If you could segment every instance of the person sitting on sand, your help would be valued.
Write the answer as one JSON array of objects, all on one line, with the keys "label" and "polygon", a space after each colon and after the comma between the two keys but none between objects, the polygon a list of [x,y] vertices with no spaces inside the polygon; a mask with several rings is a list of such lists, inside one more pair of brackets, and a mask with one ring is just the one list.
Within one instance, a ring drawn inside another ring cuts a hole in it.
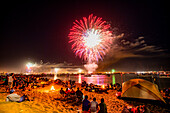
[{"label": "person sitting on sand", "polygon": [[94,97],[92,102],[90,104],[90,109],[91,113],[97,113],[98,107],[98,103],[96,102],[96,98]]},{"label": "person sitting on sand", "polygon": [[74,89],[71,89],[70,93],[70,97],[72,101],[75,101],[76,99],[76,91],[75,93]]},{"label": "person sitting on sand", "polygon": [[84,81],[82,82],[81,87],[87,86],[86,85],[86,81],[82,80]]},{"label": "person sitting on sand", "polygon": [[99,104],[100,108],[100,109],[98,113],[107,113],[107,107],[105,103],[104,102],[104,98],[101,98],[101,103]]},{"label": "person sitting on sand", "polygon": [[130,113],[129,108],[128,110],[127,105],[125,105],[121,113]]},{"label": "person sitting on sand", "polygon": [[8,86],[8,76],[6,76],[3,81],[5,81],[1,84],[0,85],[3,85],[5,87],[6,91],[4,92],[7,92],[10,88]]},{"label": "person sitting on sand", "polygon": [[60,94],[64,96],[65,92],[62,87],[60,90]]},{"label": "person sitting on sand", "polygon": [[88,91],[90,90],[90,87],[87,83],[86,86],[85,90]]},{"label": "person sitting on sand", "polygon": [[4,85],[7,86],[8,84],[8,76],[6,76],[3,81],[5,81],[1,84],[0,85]]},{"label": "person sitting on sand", "polygon": [[149,108],[145,105],[143,105],[144,113],[150,113],[150,112]]},{"label": "person sitting on sand", "polygon": [[79,90],[79,88],[78,86],[76,93],[76,95],[78,99],[78,101],[82,101],[83,97],[83,93]]},{"label": "person sitting on sand", "polygon": [[10,93],[11,94],[7,95],[6,100],[7,102],[11,101],[12,102],[21,102],[26,100],[30,101],[29,100],[28,96],[24,94],[22,97],[19,95],[15,93],[14,94],[15,90],[13,88],[12,90],[11,88]]},{"label": "person sitting on sand", "polygon": [[89,113],[88,110],[89,112],[90,104],[90,100],[89,102],[88,97],[89,96],[85,95],[85,99],[83,101],[82,107],[82,111],[84,111],[84,113]]},{"label": "person sitting on sand", "polygon": [[76,93],[74,90],[74,89],[71,88],[71,91],[70,93],[73,97]]},{"label": "person sitting on sand", "polygon": [[70,95],[70,91],[69,88],[66,88],[65,95],[66,100]]},{"label": "person sitting on sand", "polygon": [[66,81],[65,86],[66,87],[68,87],[68,81]]}]

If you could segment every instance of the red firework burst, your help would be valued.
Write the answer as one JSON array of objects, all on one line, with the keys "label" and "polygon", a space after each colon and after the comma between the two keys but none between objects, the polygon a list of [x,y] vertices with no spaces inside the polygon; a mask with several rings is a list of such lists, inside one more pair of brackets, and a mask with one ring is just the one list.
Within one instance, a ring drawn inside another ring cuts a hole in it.
[{"label": "red firework burst", "polygon": [[102,60],[107,51],[109,50],[112,43],[112,39],[113,39],[112,35],[112,31],[110,31],[110,25],[105,22],[107,21],[102,21],[102,19],[101,17],[93,16],[93,14],[90,14],[88,18],[84,17],[83,16],[83,20],[77,21],[79,20],[74,20],[76,21],[72,23],[74,24],[73,26],[70,30],[69,36],[70,40],[69,42],[72,43],[72,49],[74,50],[75,54],[89,63],[96,62],[100,59]]}]

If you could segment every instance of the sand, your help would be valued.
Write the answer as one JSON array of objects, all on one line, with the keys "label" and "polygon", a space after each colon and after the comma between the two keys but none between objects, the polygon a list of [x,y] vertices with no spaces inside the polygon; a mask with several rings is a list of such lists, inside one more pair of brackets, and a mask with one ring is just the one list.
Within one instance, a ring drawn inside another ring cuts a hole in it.
[{"label": "sand", "polygon": [[[55,98],[56,98],[60,97],[59,92],[59,91],[61,87],[60,85],[54,85],[55,91],[50,91],[51,85],[44,88],[41,88],[35,89],[31,91],[20,91],[16,92],[21,95],[24,93],[26,93],[29,97],[29,98],[34,100],[32,101],[25,101],[20,103],[16,102],[5,102],[6,97],[8,93],[5,93],[5,88],[1,87],[0,88],[0,113],[61,113],[59,112],[68,113],[77,113],[78,111],[81,112],[81,109],[82,105],[77,106],[73,106],[72,103],[68,103],[65,101],[56,100]],[[124,100],[118,99],[117,99],[115,95],[116,91],[114,90],[110,90],[109,89],[108,94],[104,93],[100,94],[93,92],[88,92],[84,90],[82,90],[82,91],[84,95],[88,95],[90,101],[92,101],[93,97],[96,97],[98,103],[100,103],[100,99],[103,98],[104,98],[106,105],[107,105],[108,113],[121,113],[125,105],[130,106],[134,106],[133,103],[135,102],[130,103]],[[167,110],[159,106],[155,106],[151,105],[153,113],[154,111],[160,113],[161,112],[166,113]]]}]

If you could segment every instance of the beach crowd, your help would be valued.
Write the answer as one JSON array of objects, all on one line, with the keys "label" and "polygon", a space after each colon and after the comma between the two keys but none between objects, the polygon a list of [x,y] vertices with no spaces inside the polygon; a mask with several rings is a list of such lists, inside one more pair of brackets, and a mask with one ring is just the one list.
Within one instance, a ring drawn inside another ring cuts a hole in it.
[{"label": "beach crowd", "polygon": [[[100,100],[97,100],[95,95],[91,96],[90,97],[90,101],[89,98],[89,94],[91,95],[91,93],[103,94],[103,93],[107,95],[109,91],[110,91],[114,92],[115,90],[118,98],[121,95],[117,92],[121,92],[121,85],[117,83],[115,84],[109,83],[111,84],[107,84],[107,86],[100,86],[93,84],[92,83],[88,84],[84,80],[79,86],[75,83],[76,82],[71,80],[67,81],[63,81],[59,79],[53,81],[49,79],[40,76],[28,75],[30,76],[23,75],[19,75],[12,73],[9,74],[5,76],[0,76],[0,85],[4,87],[5,87],[6,92],[10,92],[9,93],[6,98],[6,101],[22,102],[25,101],[34,101],[34,98],[30,98],[26,93],[22,93],[22,95],[17,94],[16,92],[21,91],[32,91],[35,89],[39,88],[43,88],[51,84],[59,85],[60,87],[59,94],[51,100],[57,100],[67,102],[65,103],[70,104],[73,106],[82,106],[81,109],[77,109],[77,112],[92,113],[107,113],[108,111],[108,106],[103,97],[100,98]],[[133,106],[134,107],[130,106],[124,104],[124,106],[120,106],[121,110],[122,113],[150,113],[151,111],[148,106],[143,105]],[[169,90],[164,90],[163,93],[165,93],[168,98],[169,96]],[[97,102],[101,101],[100,102],[100,103]]]}]

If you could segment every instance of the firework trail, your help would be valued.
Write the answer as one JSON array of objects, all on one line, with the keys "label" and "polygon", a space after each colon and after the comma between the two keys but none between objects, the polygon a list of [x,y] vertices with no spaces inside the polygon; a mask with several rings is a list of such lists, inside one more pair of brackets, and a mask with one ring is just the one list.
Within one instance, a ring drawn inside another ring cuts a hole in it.
[{"label": "firework trail", "polygon": [[83,20],[77,21],[79,20],[74,20],[76,21],[72,23],[74,24],[73,26],[70,30],[69,36],[70,40],[69,42],[72,43],[72,49],[73,49],[75,54],[84,60],[88,64],[98,63],[99,60],[103,60],[104,55],[108,52],[111,46],[113,38],[112,35],[112,31],[110,30],[110,26],[106,21],[102,21],[102,19],[101,17],[93,16],[93,14],[90,14],[88,18],[84,17],[83,16]]}]

